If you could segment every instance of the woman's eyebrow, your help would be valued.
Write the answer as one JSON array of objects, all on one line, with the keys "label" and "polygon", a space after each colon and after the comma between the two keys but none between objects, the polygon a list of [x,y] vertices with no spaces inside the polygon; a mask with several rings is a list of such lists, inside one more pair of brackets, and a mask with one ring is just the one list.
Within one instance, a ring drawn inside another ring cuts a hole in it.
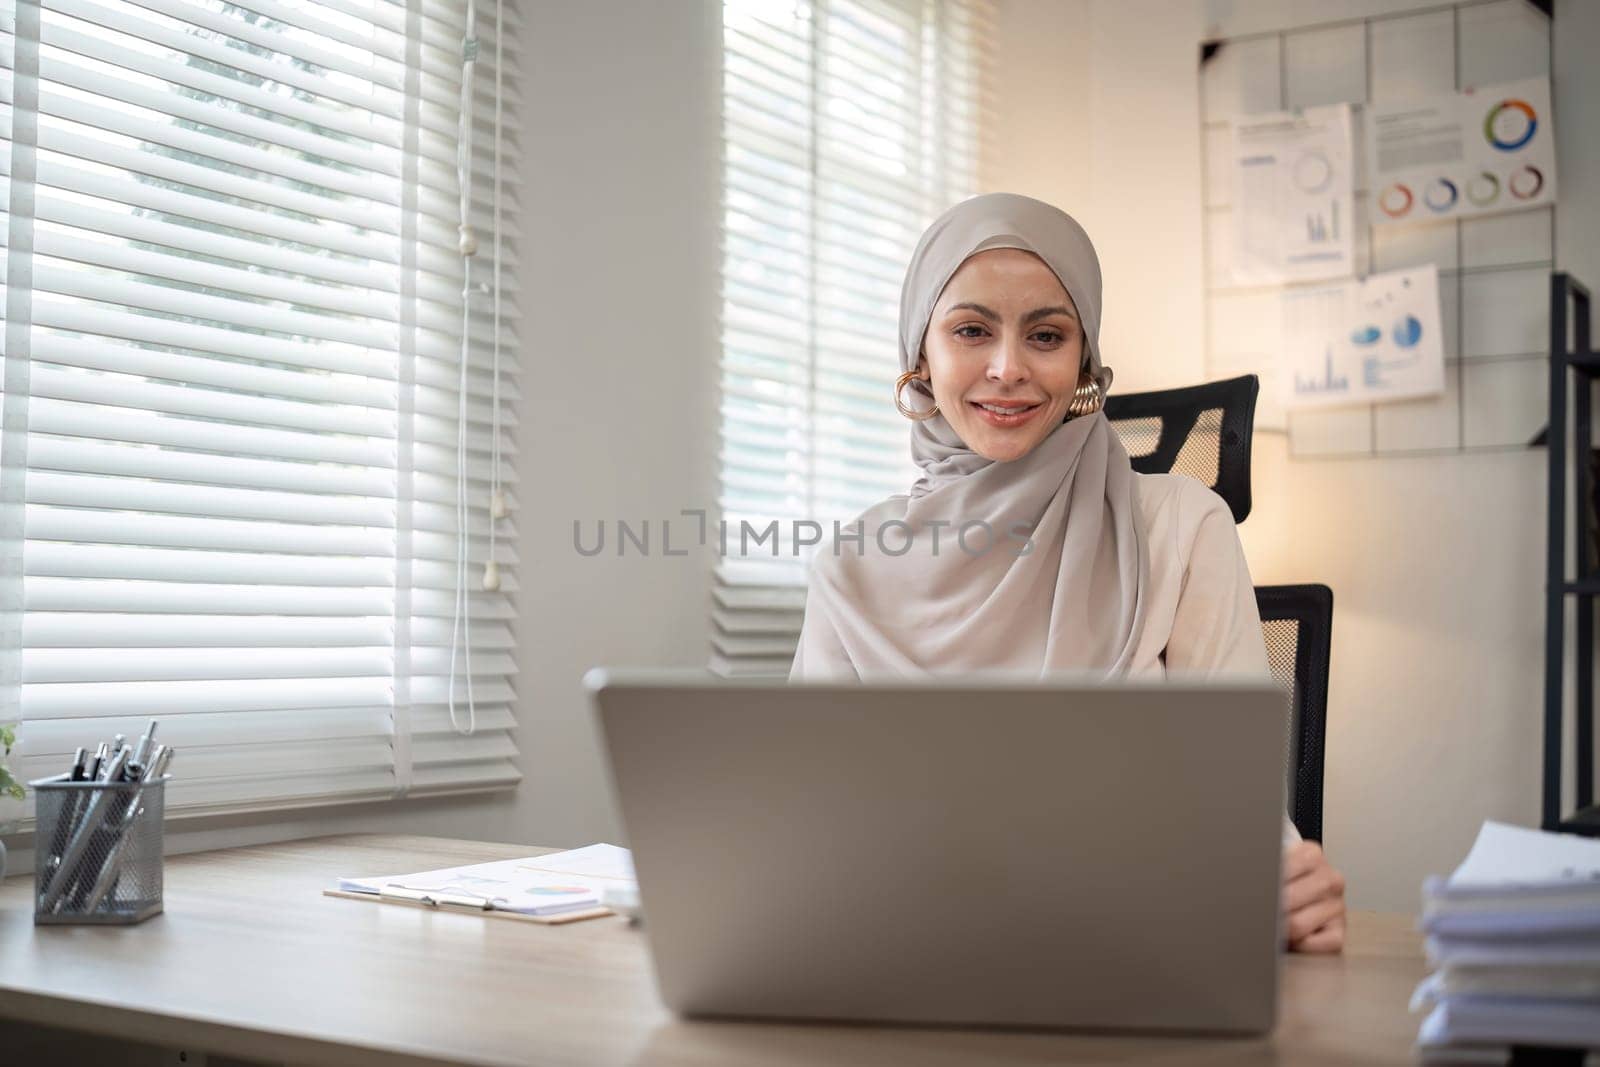
[{"label": "woman's eyebrow", "polygon": [[[1022,321],[1023,325],[1028,325],[1054,315],[1061,315],[1076,320],[1077,316],[1071,307],[1057,305],[1035,309],[1027,314]],[[986,306],[973,302],[960,302],[947,309],[947,314],[958,311],[970,310],[989,320],[998,322],[1001,318],[999,314]]]},{"label": "woman's eyebrow", "polygon": [[1053,306],[1035,309],[1027,314],[1023,319],[1023,325],[1028,325],[1054,315],[1061,315],[1076,320],[1077,316],[1072,309],[1064,306]]},{"label": "woman's eyebrow", "polygon": [[966,310],[974,311],[981,316],[992,321],[999,321],[1000,317],[995,311],[981,304],[970,302],[961,302],[953,305],[947,309],[947,314],[957,311]]}]

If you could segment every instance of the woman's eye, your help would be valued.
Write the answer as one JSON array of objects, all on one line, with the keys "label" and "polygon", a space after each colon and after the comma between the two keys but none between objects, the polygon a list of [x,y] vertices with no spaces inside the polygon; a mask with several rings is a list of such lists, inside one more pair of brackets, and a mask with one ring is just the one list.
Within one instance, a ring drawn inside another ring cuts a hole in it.
[{"label": "woman's eye", "polygon": [[970,338],[981,336],[985,333],[983,327],[973,324],[969,324],[957,328],[954,332],[957,336]]},{"label": "woman's eye", "polygon": [[1051,330],[1037,331],[1033,336],[1036,339],[1049,344],[1059,343],[1064,339],[1062,334],[1057,331]]}]

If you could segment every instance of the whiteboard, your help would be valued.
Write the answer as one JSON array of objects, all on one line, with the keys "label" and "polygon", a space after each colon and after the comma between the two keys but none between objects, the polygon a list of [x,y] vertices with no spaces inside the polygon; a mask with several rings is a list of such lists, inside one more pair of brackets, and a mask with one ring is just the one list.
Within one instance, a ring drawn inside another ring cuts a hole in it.
[{"label": "whiteboard", "polygon": [[[1465,0],[1419,13],[1375,17],[1209,41],[1201,50],[1200,84],[1205,280],[1205,367],[1208,380],[1253,372],[1261,376],[1263,401],[1279,388],[1279,301],[1287,286],[1237,286],[1231,280],[1230,119],[1235,116],[1345,102],[1358,105],[1551,74],[1551,19],[1528,0]],[[1287,413],[1273,403],[1261,404],[1257,430],[1286,432],[1293,457],[1347,457],[1524,448],[1547,423],[1549,276],[1556,257],[1553,205],[1508,214],[1375,229],[1371,226],[1362,134],[1357,126],[1356,269],[1361,273],[1437,264],[1446,362],[1444,395],[1421,400]]]}]

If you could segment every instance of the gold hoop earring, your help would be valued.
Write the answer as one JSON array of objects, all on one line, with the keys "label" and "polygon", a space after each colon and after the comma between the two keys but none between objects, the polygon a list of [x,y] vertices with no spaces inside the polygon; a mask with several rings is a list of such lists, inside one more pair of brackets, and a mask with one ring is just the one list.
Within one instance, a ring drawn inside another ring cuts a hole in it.
[{"label": "gold hoop earring", "polygon": [[1076,389],[1072,400],[1069,404],[1067,412],[1069,418],[1077,418],[1098,412],[1104,406],[1105,390],[1097,378],[1087,375]]},{"label": "gold hoop earring", "polygon": [[908,383],[918,378],[917,371],[911,370],[903,373],[896,380],[894,392],[894,399],[897,410],[905,417],[914,421],[925,421],[940,413],[937,403],[928,411],[919,411],[905,405],[901,398],[901,392]]}]

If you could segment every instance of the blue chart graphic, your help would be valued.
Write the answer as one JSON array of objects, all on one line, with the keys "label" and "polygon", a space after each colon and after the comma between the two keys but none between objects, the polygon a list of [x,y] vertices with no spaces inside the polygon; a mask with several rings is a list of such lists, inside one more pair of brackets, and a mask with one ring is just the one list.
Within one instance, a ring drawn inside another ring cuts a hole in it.
[{"label": "blue chart graphic", "polygon": [[1320,381],[1303,377],[1297,374],[1294,383],[1295,393],[1304,394],[1349,392],[1349,377],[1335,375],[1334,368],[1333,351],[1331,346],[1326,349],[1324,373]]},{"label": "blue chart graphic", "polygon": [[1396,320],[1391,329],[1391,339],[1396,347],[1408,353],[1397,359],[1382,359],[1375,355],[1364,357],[1362,364],[1363,383],[1369,388],[1379,388],[1390,384],[1387,372],[1414,367],[1419,359],[1416,347],[1422,339],[1423,329],[1421,322],[1417,317],[1407,314]]},{"label": "blue chart graphic", "polygon": [[1395,344],[1403,348],[1412,348],[1416,346],[1422,337],[1422,324],[1415,316],[1407,315],[1393,324],[1392,337]]}]

